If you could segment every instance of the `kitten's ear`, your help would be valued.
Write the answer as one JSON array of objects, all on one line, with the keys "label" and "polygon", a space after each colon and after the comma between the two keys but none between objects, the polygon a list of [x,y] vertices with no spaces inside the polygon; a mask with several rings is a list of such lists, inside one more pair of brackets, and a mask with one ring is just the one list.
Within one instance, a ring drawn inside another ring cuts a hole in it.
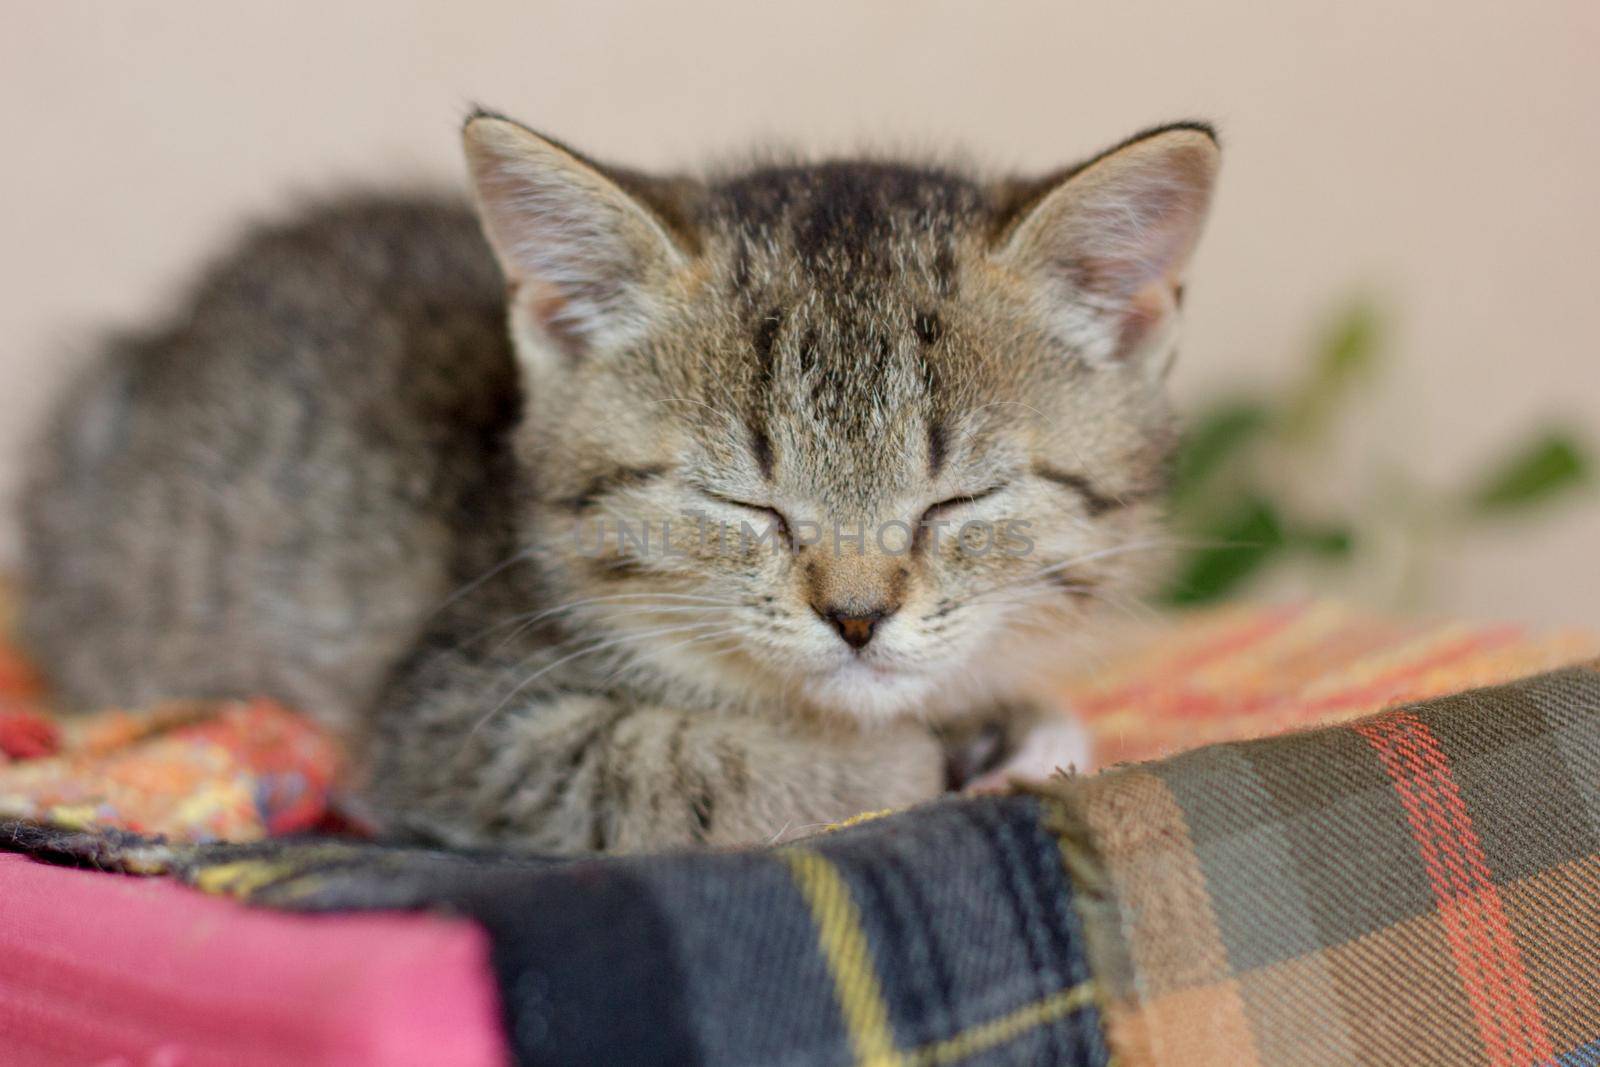
[{"label": "kitten's ear", "polygon": [[1056,332],[1088,361],[1138,364],[1157,376],[1164,374],[1171,359],[1172,329],[1184,270],[1198,240],[1210,202],[1219,161],[1219,146],[1209,127],[1182,124],[1145,133],[1036,190],[1000,241],[999,260],[1038,282],[1044,309]]},{"label": "kitten's ear", "polygon": [[687,262],[686,254],[659,215],[594,165],[568,149],[509,120],[480,113],[468,120],[462,135],[482,225],[510,285],[517,346],[525,362],[539,364],[552,348],[573,357],[635,337],[647,326],[656,307],[658,288]]}]

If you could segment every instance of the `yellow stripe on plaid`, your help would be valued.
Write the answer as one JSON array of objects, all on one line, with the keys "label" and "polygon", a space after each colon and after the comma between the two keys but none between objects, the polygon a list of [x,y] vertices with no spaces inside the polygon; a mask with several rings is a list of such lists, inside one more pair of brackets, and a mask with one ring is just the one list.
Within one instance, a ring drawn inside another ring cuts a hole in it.
[{"label": "yellow stripe on plaid", "polygon": [[971,1027],[951,1038],[920,1047],[901,1060],[909,1067],[945,1067],[1017,1039],[1029,1031],[1053,1023],[1093,1003],[1095,996],[1093,982],[1086,981],[1076,986],[1058,992],[1006,1015]]},{"label": "yellow stripe on plaid", "polygon": [[856,1059],[863,1067],[904,1067],[905,1060],[897,1050],[889,1024],[887,1006],[870,955],[860,913],[836,867],[820,855],[801,849],[789,849],[781,852],[811,912]]},{"label": "yellow stripe on plaid", "polygon": [[210,866],[200,871],[195,880],[195,887],[202,892],[212,895],[248,899],[253,892],[276,881],[293,875],[296,869],[292,863],[270,860],[249,859]]},{"label": "yellow stripe on plaid", "polygon": [[790,868],[811,912],[855,1056],[860,1067],[946,1067],[1014,1040],[1032,1030],[1054,1023],[1093,1003],[1097,993],[1091,980],[1060,991],[997,1018],[970,1027],[951,1037],[903,1053],[897,1049],[889,1023],[886,1000],[871,960],[860,913],[835,865],[818,854],[801,849],[785,849],[779,854]]},{"label": "yellow stripe on plaid", "polygon": [[830,833],[846,829],[898,813],[901,809],[883,809],[864,812],[846,818],[841,821],[827,824],[820,832]]}]

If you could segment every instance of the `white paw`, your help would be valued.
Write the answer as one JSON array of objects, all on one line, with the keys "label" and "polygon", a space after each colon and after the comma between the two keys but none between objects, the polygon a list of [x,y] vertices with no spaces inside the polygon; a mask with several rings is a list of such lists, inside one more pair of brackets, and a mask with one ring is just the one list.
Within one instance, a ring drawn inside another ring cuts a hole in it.
[{"label": "white paw", "polygon": [[1025,736],[1020,746],[1002,765],[972,781],[966,789],[970,792],[1002,792],[1013,779],[1043,781],[1057,774],[1074,773],[1089,766],[1092,752],[1092,740],[1088,732],[1076,718],[1068,713],[1063,712],[1039,723]]}]

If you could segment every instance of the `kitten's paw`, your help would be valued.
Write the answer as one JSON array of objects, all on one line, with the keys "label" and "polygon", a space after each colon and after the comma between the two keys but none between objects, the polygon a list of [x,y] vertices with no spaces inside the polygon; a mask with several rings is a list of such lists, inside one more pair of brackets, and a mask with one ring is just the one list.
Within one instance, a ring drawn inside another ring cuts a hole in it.
[{"label": "kitten's paw", "polygon": [[1074,774],[1089,766],[1092,750],[1092,739],[1085,727],[1071,712],[1063,708],[1051,708],[1040,717],[1022,737],[1019,745],[999,766],[967,783],[966,791],[972,793],[992,793],[1005,791],[1013,780],[1042,781],[1058,774]]}]

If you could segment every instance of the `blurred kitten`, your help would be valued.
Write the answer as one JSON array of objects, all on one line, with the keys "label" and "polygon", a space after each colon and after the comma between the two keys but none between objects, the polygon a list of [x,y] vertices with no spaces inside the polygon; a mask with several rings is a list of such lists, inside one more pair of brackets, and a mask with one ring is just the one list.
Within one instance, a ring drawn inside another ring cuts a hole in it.
[{"label": "blurred kitten", "polygon": [[1091,626],[1095,607],[1135,584],[1157,548],[1158,495],[1175,432],[1161,386],[1172,355],[1181,279],[1210,201],[1218,150],[1209,128],[1185,123],[1146,132],[1088,162],[1039,179],[986,180],[953,168],[877,160],[767,166],[708,178],[656,177],[602,165],[508,120],[480,112],[463,133],[480,218],[445,198],[355,197],[254,235],[206,272],[183,312],[153,331],[117,340],[56,413],[26,495],[26,637],[66,699],[78,705],[143,704],[162,697],[271,694],[346,729],[385,829],[439,840],[573,850],[767,842],[847,815],[926,800],[947,784],[941,732],[1002,716],[1027,770],[1040,771],[1073,735],[1054,710],[1031,742],[1023,735],[1044,712],[1020,697],[1035,665]]}]

